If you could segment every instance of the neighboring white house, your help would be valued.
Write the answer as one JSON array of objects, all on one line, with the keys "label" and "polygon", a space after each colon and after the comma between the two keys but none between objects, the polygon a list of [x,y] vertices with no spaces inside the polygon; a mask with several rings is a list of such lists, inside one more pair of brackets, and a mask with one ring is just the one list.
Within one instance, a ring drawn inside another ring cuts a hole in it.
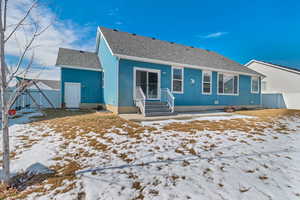
[{"label": "neighboring white house", "polygon": [[275,64],[262,61],[252,60],[245,65],[245,66],[262,74],[266,76],[261,83],[261,87],[263,95],[263,105],[266,107],[284,107],[292,109],[300,109],[300,69],[297,69],[285,66]]}]

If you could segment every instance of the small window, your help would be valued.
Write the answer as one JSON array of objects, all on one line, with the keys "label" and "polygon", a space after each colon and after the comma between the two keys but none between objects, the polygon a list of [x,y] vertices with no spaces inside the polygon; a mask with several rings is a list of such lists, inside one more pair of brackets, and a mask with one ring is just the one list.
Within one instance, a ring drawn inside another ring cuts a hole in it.
[{"label": "small window", "polygon": [[219,94],[228,95],[234,95],[238,94],[238,75],[226,74],[219,73],[218,76],[218,92]]},{"label": "small window", "polygon": [[203,71],[202,76],[202,93],[205,94],[211,94],[211,72],[209,71]]},{"label": "small window", "polygon": [[254,93],[258,93],[259,91],[259,78],[257,77],[252,77],[251,80],[251,92]]},{"label": "small window", "polygon": [[183,68],[179,68],[173,67],[172,70],[172,91],[175,93],[183,93]]}]

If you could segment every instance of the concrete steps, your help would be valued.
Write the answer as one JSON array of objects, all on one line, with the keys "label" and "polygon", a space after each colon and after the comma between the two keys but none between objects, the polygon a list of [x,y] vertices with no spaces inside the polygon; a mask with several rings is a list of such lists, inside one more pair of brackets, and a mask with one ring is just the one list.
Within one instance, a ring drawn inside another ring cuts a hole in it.
[{"label": "concrete steps", "polygon": [[166,102],[154,101],[146,101],[145,104],[145,116],[164,116],[173,115],[172,111],[169,108],[169,107]]}]

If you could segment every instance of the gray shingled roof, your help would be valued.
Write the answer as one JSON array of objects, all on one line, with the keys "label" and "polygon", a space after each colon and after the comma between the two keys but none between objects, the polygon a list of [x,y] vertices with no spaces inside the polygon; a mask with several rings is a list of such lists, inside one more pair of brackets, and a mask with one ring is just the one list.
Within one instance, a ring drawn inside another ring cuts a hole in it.
[{"label": "gray shingled roof", "polygon": [[62,65],[60,66],[66,65],[64,66],[80,67],[94,69],[101,69],[101,65],[99,59],[99,58],[96,53],[70,49],[63,48],[59,48],[58,56],[56,61],[56,65]]},{"label": "gray shingled roof", "polygon": [[37,80],[37,82],[41,82],[54,90],[59,90],[60,88],[60,81],[56,80],[44,80],[41,79]]},{"label": "gray shingled roof", "polygon": [[198,48],[190,47],[182,45],[160,40],[154,38],[146,37],[110,29],[104,27],[100,27],[100,29],[108,43],[114,54],[118,54],[122,55],[159,60],[169,62],[192,65],[201,67],[205,67],[212,68],[212,70],[224,70],[247,73],[251,74],[260,75],[260,74],[240,64],[214,52],[205,50]]}]

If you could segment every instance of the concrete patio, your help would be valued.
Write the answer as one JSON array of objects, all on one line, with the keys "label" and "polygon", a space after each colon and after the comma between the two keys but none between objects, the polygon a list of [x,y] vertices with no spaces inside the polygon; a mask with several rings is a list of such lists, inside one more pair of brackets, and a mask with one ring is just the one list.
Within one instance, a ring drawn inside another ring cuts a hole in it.
[{"label": "concrete patio", "polygon": [[215,110],[213,111],[207,111],[189,112],[180,112],[173,114],[175,115],[163,116],[156,116],[146,117],[141,114],[136,114],[138,113],[132,114],[120,114],[119,116],[124,119],[136,122],[149,121],[165,120],[174,119],[181,119],[183,120],[197,118],[201,117],[216,116],[230,116],[235,114],[233,113],[229,113],[221,111]]}]

